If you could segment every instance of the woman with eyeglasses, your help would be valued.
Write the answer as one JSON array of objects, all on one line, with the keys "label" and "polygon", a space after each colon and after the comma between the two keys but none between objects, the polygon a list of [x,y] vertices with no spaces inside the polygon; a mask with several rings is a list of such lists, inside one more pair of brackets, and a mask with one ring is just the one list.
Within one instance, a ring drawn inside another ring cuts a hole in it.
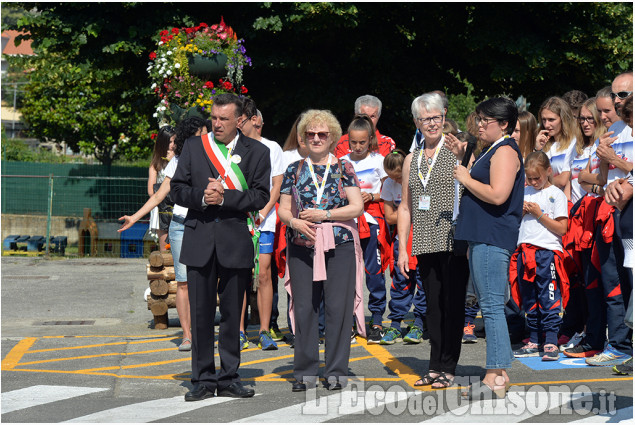
[{"label": "woman with eyeglasses", "polygon": [[571,187],[570,183],[571,167],[571,163],[577,141],[580,137],[578,125],[569,106],[562,98],[553,96],[547,99],[541,106],[539,111],[540,123],[539,132],[535,142],[545,145],[543,150],[550,159],[553,172],[552,178],[554,184],[563,191],[569,200],[571,199]]},{"label": "woman with eyeglasses", "polygon": [[287,279],[284,284],[292,298],[291,320],[295,334],[294,371],[295,382],[291,388],[295,393],[317,386],[319,364],[318,326],[320,303],[324,300],[326,324],[325,329],[325,363],[324,376],[328,390],[339,390],[347,385],[350,348],[351,317],[355,311],[359,331],[364,332],[363,302],[362,289],[364,268],[357,226],[354,220],[363,213],[363,200],[353,165],[345,159],[337,159],[331,152],[343,132],[334,114],[324,110],[310,110],[305,112],[298,125],[298,129],[308,150],[308,156],[289,165],[283,178],[278,216],[287,227]]},{"label": "woman with eyeglasses", "polygon": [[[439,93],[431,92],[418,97],[412,102],[411,109],[415,124],[424,137],[424,143],[405,158],[402,170],[402,201],[399,206],[397,221],[399,244],[398,268],[402,275],[408,276],[410,271],[407,244],[412,224],[412,255],[417,255],[417,265],[425,293],[427,305],[426,317],[430,343],[430,355],[429,370],[413,385],[446,388],[454,384],[455,373],[460,355],[464,321],[463,314],[456,314],[464,310],[466,289],[469,273],[466,256],[454,255],[454,240],[452,236],[452,224],[455,196],[455,186],[452,174],[456,159],[452,152],[444,147],[448,141],[458,142],[452,134],[443,135],[442,130],[445,119],[443,101]],[[417,337],[421,339],[420,328]],[[410,338],[409,332],[405,339]]]},{"label": "woman with eyeglasses", "polygon": [[[487,335],[486,358],[486,374],[480,383],[471,385],[462,396],[472,399],[505,397],[510,381],[505,369],[510,368],[513,357],[504,308],[509,296],[509,265],[511,256],[516,248],[523,211],[524,186],[525,182],[523,160],[516,141],[510,137],[515,127],[518,116],[516,104],[512,100],[498,97],[486,100],[476,107],[479,138],[484,144],[483,150],[473,163],[470,170],[459,164],[454,169],[454,176],[464,187],[454,239],[468,241],[468,256],[471,275],[481,309]],[[464,157],[465,148],[456,143],[449,146],[458,158]]]}]

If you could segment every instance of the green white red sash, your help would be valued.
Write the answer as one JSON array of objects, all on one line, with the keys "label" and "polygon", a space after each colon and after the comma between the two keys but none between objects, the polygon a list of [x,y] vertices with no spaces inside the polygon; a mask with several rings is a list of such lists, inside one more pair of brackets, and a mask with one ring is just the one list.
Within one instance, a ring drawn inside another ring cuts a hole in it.
[{"label": "green white red sash", "polygon": [[[238,142],[238,139],[230,152],[225,145],[217,141],[208,133],[201,136],[205,152],[215,168],[218,172],[224,188],[232,190],[237,190],[241,192],[248,189],[247,183],[243,173],[238,164],[241,159],[239,155],[232,155]],[[254,287],[258,287],[259,261],[259,240],[260,232],[258,229],[261,223],[259,212],[247,212],[247,223],[254,247]]]}]

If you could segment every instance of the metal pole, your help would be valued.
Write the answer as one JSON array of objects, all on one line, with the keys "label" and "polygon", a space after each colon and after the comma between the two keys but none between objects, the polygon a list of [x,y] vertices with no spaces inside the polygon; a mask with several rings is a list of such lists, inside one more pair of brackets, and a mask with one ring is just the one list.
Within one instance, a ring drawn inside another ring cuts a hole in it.
[{"label": "metal pole", "polygon": [[51,224],[52,207],[53,195],[53,175],[52,172],[49,176],[49,187],[47,215],[47,221],[46,244],[46,255],[47,259],[50,255],[50,246]]}]

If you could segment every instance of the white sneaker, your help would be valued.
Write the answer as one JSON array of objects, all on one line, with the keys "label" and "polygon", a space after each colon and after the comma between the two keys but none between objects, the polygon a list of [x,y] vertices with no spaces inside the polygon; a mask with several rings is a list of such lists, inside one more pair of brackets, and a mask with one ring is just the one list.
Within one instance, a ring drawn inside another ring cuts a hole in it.
[{"label": "white sneaker", "polygon": [[585,336],[585,332],[578,333],[576,332],[566,344],[563,344],[559,347],[561,352],[565,350],[570,349],[579,344]]}]

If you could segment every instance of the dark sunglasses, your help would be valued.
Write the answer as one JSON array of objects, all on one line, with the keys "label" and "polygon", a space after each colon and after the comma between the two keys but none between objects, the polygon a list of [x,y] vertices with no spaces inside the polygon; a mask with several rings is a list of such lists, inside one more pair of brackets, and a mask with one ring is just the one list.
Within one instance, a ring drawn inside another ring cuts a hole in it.
[{"label": "dark sunglasses", "polygon": [[611,92],[611,94],[610,94],[612,99],[615,100],[616,97],[620,99],[621,100],[623,100],[632,95],[632,91],[622,91],[617,93]]}]

